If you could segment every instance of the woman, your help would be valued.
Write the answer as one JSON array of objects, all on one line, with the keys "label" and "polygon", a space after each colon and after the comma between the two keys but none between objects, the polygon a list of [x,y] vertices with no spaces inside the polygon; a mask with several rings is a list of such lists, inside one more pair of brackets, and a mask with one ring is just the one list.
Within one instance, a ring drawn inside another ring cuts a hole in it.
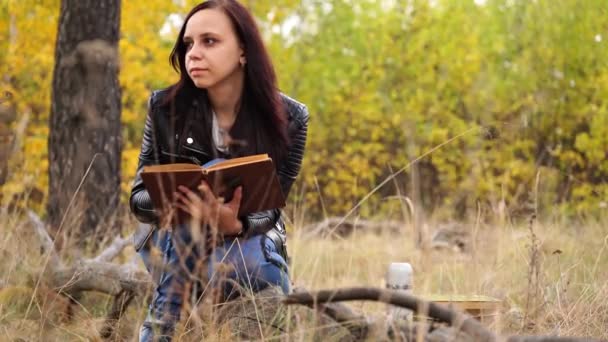
[{"label": "woman", "polygon": [[[181,162],[203,164],[215,158],[230,158],[267,152],[275,163],[283,192],[286,197],[299,171],[306,142],[308,114],[305,106],[278,92],[274,70],[252,15],[235,0],[209,0],[194,7],[186,17],[170,57],[171,63],[180,75],[180,81],[166,89],[153,92],[150,98],[138,168],[130,199],[130,209],[142,224],[135,235],[135,245],[156,282],[156,287],[149,313],[140,333],[140,341],[150,341],[154,336],[170,339],[186,298],[195,290],[206,287],[196,279],[211,279],[211,286],[222,290],[225,298],[229,297],[235,283],[256,292],[268,286],[279,286],[286,294],[289,290],[285,244],[285,232],[280,210],[276,209],[241,217],[237,216],[242,190],[236,189],[231,201],[224,204],[212,194],[204,183],[199,186],[201,196],[185,188],[179,188],[177,208],[190,212],[197,221],[188,226],[168,227],[169,216],[155,211],[139,174],[145,165]],[[216,230],[220,238],[216,248],[211,253],[197,244],[200,226]],[[220,260],[231,265],[223,282],[214,273],[216,266],[212,260]],[[151,261],[151,251],[157,247],[162,255],[163,264],[157,271]],[[206,266],[207,278],[196,275],[201,262]]]}]

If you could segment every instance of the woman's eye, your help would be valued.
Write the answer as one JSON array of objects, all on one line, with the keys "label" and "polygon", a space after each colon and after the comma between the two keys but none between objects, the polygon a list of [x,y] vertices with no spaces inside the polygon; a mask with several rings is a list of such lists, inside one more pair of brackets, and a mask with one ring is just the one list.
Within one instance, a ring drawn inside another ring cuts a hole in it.
[{"label": "woman's eye", "polygon": [[217,41],[216,39],[212,38],[206,38],[202,41],[206,44],[204,45],[212,45],[216,43]]},{"label": "woman's eye", "polygon": [[186,50],[190,50],[192,48],[193,44],[192,42],[184,42],[184,44],[186,48]]}]

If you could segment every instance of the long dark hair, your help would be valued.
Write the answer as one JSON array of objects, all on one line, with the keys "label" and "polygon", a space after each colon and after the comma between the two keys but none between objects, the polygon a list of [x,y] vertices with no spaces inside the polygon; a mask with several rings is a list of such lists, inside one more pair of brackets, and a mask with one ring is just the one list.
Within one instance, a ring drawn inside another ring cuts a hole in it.
[{"label": "long dark hair", "polygon": [[[283,103],[278,88],[274,69],[254,19],[248,10],[235,0],[209,0],[195,6],[186,17],[170,56],[170,63],[180,76],[179,81],[170,87],[163,104],[171,108],[170,112],[176,115],[176,127],[182,127],[194,117],[199,127],[209,133],[211,129],[211,110],[206,90],[197,88],[188,75],[185,63],[187,48],[183,41],[187,23],[194,14],[205,9],[222,9],[229,18],[239,41],[243,48],[246,60],[243,92],[236,120],[229,134],[235,142],[241,142],[236,146],[231,146],[231,156],[240,156],[261,153],[269,153],[272,158],[277,161],[285,157],[288,141],[286,107]],[[211,134],[204,134],[208,139],[208,146],[213,146]]]}]

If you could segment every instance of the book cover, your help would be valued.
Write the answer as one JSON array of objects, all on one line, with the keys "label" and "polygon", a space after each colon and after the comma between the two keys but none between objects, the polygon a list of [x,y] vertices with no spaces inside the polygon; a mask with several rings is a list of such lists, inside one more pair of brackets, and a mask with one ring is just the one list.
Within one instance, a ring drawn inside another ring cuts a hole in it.
[{"label": "book cover", "polygon": [[[160,211],[165,205],[172,205],[175,200],[173,195],[179,186],[183,185],[196,192],[200,183],[204,180],[208,183],[213,193],[218,197],[223,197],[225,202],[229,202],[235,189],[240,185],[244,188],[238,215],[243,216],[255,212],[284,207],[285,201],[272,159],[266,154],[229,159],[216,159],[202,166],[184,163],[153,165],[144,167],[141,176],[145,186],[150,195],[155,209]],[[178,210],[177,214],[173,219],[173,223],[187,223],[190,217],[187,213]]]}]

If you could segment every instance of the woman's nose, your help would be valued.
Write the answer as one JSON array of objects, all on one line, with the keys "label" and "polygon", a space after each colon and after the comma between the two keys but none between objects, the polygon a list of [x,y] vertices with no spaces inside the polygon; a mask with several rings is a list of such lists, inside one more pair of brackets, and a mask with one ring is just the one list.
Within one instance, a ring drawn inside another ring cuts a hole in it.
[{"label": "woman's nose", "polygon": [[188,51],[187,56],[188,59],[197,60],[203,58],[203,52],[201,48],[195,45]]}]

